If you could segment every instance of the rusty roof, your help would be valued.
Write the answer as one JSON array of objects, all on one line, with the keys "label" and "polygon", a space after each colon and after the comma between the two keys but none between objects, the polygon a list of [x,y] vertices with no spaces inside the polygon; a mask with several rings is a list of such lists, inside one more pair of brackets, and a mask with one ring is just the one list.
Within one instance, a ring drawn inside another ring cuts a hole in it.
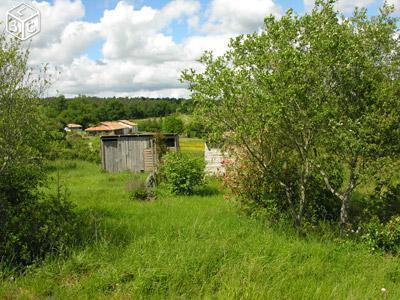
[{"label": "rusty roof", "polygon": [[[132,126],[137,125],[137,124],[124,120],[120,120],[122,121],[109,121],[101,122],[99,125],[92,127],[87,128],[85,131],[93,132],[94,131],[111,131],[118,130],[122,129],[129,128]],[[127,124],[128,122],[132,124]]]}]

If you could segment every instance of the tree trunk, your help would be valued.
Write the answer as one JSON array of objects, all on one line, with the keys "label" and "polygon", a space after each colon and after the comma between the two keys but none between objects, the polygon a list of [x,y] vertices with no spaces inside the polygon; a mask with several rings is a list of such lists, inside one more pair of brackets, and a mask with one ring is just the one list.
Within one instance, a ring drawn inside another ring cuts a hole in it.
[{"label": "tree trunk", "polygon": [[320,173],[323,177],[325,183],[328,189],[336,196],[341,200],[340,221],[340,226],[342,230],[349,226],[351,223],[349,215],[349,212],[351,196],[356,186],[357,180],[356,171],[358,156],[354,155],[350,164],[350,176],[348,185],[346,190],[344,193],[340,193],[331,185],[328,177],[324,171],[318,166],[316,166],[320,169]]},{"label": "tree trunk", "polygon": [[350,167],[350,175],[349,184],[345,192],[342,196],[341,198],[342,202],[340,218],[340,223],[342,228],[346,227],[347,226],[351,224],[349,217],[350,202],[351,196],[356,185],[357,178],[355,174],[356,165],[357,161],[357,157],[353,157]]}]

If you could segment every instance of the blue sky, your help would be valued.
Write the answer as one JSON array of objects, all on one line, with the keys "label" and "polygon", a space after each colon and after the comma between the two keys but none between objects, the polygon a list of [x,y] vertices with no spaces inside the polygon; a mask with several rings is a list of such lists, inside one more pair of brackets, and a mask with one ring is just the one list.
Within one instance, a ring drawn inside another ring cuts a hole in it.
[{"label": "blue sky", "polygon": [[[102,0],[98,1],[86,0],[82,0],[85,7],[85,13],[84,20],[88,22],[98,22],[106,9],[111,10],[115,8],[119,0]],[[193,30],[189,29],[186,22],[182,21],[174,21],[163,31],[167,34],[172,35],[174,41],[178,43],[182,41],[193,33]],[[125,0],[125,2],[132,4],[137,10],[145,6],[149,6],[157,9],[161,9],[171,1],[168,0]],[[295,0],[277,0],[276,3],[281,7],[284,12],[291,8],[300,14],[304,13],[306,8],[303,1]],[[101,59],[101,49],[104,42],[103,40],[99,40],[88,48],[86,52],[92,59]],[[372,15],[376,13],[381,5],[383,1],[374,1],[367,6],[370,14]],[[205,14],[210,1],[208,0],[200,0],[202,13]]]},{"label": "blue sky", "polygon": [[[80,94],[105,96],[188,97],[186,86],[178,81],[182,70],[189,68],[200,69],[197,60],[205,50],[212,50],[218,56],[226,51],[229,39],[235,36],[256,31],[262,26],[264,17],[271,14],[278,17],[291,7],[296,13],[303,14],[311,8],[314,0],[119,0],[28,0],[42,13],[42,31],[31,40],[31,64],[47,63],[53,68],[56,79],[48,95],[63,94],[70,97]],[[375,15],[384,0],[339,0],[337,8],[346,15],[356,6],[367,6],[370,15]],[[0,13],[6,17],[7,11],[23,0],[2,0],[0,4]],[[387,0],[397,5],[397,14],[400,14],[400,0]]]}]

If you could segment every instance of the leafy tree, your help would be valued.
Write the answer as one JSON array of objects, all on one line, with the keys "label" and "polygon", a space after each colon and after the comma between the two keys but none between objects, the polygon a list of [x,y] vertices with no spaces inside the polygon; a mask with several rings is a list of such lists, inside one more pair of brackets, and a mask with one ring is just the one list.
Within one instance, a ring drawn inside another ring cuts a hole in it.
[{"label": "leafy tree", "polygon": [[158,119],[146,119],[148,120],[143,120],[138,122],[139,131],[150,132],[161,132],[162,126],[162,120]]},{"label": "leafy tree", "polygon": [[179,134],[183,133],[184,129],[184,124],[182,120],[173,115],[172,115],[164,118],[163,122],[162,127],[163,132],[168,133],[175,133]]},{"label": "leafy tree", "polygon": [[[197,110],[207,128],[210,140],[228,139],[234,164],[239,164],[245,160],[251,168],[259,191],[265,191],[264,197],[272,197],[282,207],[287,207],[295,225],[299,228],[313,192],[310,186],[323,187],[323,183],[341,202],[340,224],[349,224],[348,209],[352,193],[363,164],[393,152],[397,147],[387,140],[398,123],[398,100],[399,44],[396,35],[396,19],[390,16],[392,9],[385,6],[378,17],[368,17],[365,10],[356,11],[351,18],[340,17],[334,9],[334,1],[317,1],[312,13],[297,17],[290,9],[282,18],[266,17],[263,32],[240,36],[231,40],[229,49],[222,57],[215,57],[208,51],[200,60],[205,66],[204,73],[186,69],[181,78],[188,82]],[[329,182],[340,173],[348,182],[343,186]],[[316,186],[315,181],[319,176],[320,181]],[[349,169],[349,175],[341,169]],[[255,195],[246,195],[250,200]]]},{"label": "leafy tree", "polygon": [[190,137],[202,138],[205,134],[205,127],[201,120],[193,119],[195,120],[190,121],[185,127],[185,131],[187,136]]},{"label": "leafy tree", "polygon": [[56,122],[60,123],[64,126],[68,123],[78,123],[86,127],[90,125],[109,120],[128,119],[136,119],[160,117],[170,115],[176,112],[181,105],[181,103],[188,102],[187,106],[191,106],[190,102],[182,99],[172,99],[168,98],[162,99],[140,98],[104,98],[92,97],[80,95],[72,99],[66,99],[62,96],[40,100],[47,116]]},{"label": "leafy tree", "polygon": [[36,259],[44,257],[47,252],[60,250],[66,242],[72,239],[75,229],[73,220],[74,214],[70,205],[60,193],[54,196],[45,196],[39,188],[43,186],[45,182],[44,156],[47,151],[48,142],[48,136],[45,129],[46,123],[40,108],[38,98],[49,83],[44,68],[39,74],[28,66],[28,60],[29,52],[23,49],[19,41],[7,39],[3,33],[0,37],[0,256],[2,261],[6,260],[16,263],[29,263]]}]

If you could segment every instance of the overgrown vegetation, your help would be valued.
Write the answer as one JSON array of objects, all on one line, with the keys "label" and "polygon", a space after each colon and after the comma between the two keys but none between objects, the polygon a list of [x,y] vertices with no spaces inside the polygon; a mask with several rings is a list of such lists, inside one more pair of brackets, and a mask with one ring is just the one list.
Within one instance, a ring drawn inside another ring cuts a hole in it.
[{"label": "overgrown vegetation", "polygon": [[46,123],[39,109],[38,98],[49,82],[45,69],[34,72],[27,64],[29,54],[17,40],[6,39],[5,35],[1,33],[0,38],[0,262],[4,262],[14,265],[25,265],[44,258],[46,254],[53,252],[62,252],[70,243],[76,230],[75,225],[76,218],[71,206],[61,192],[51,196],[41,192],[46,183],[46,174],[44,166],[45,155],[49,149],[49,137],[46,130]]},{"label": "overgrown vegetation", "polygon": [[307,223],[323,220],[337,221],[343,231],[357,228],[361,216],[351,216],[350,210],[356,189],[367,183],[371,185],[393,181],[398,175],[400,140],[398,125],[400,121],[400,46],[397,24],[398,19],[392,16],[393,8],[385,5],[378,16],[369,17],[365,9],[356,10],[350,18],[340,16],[334,9],[335,0],[318,1],[310,14],[297,16],[290,9],[282,18],[266,17],[263,32],[240,36],[232,40],[228,51],[219,58],[207,52],[201,59],[205,70],[202,74],[192,70],[186,70],[181,78],[189,83],[197,109],[207,127],[208,139],[212,141],[225,141],[225,150],[231,155],[226,182],[238,199],[247,206],[269,209],[272,215],[281,214],[289,218],[298,229]]},{"label": "overgrown vegetation", "polygon": [[[94,225],[87,228],[88,243],[83,247],[74,248],[68,257],[50,257],[41,265],[28,268],[23,275],[16,275],[1,268],[0,298],[46,298],[51,297],[55,299],[148,298],[176,299],[180,298],[263,299],[345,299],[384,298],[381,288],[387,289],[386,299],[400,299],[400,262],[398,257],[370,253],[362,243],[332,241],[329,237],[316,237],[310,236],[306,239],[297,237],[290,228],[274,229],[260,219],[253,219],[238,213],[232,203],[225,200],[222,193],[204,196],[176,196],[165,192],[157,201],[143,202],[130,200],[128,184],[138,178],[128,173],[113,174],[101,172],[96,164],[77,161],[57,162],[62,185],[69,187],[69,197],[77,207],[77,211],[86,215]],[[142,179],[146,178],[144,174],[137,174]],[[51,176],[57,179],[57,171]],[[55,179],[53,185],[58,185]]]},{"label": "overgrown vegetation", "polygon": [[161,177],[164,179],[170,190],[172,193],[180,195],[191,195],[196,187],[202,187],[204,184],[204,162],[201,158],[190,156],[185,154],[170,152],[165,155],[162,159],[162,164],[160,172]]},{"label": "overgrown vegetation", "polygon": [[59,97],[44,99],[41,102],[48,117],[56,121],[61,129],[68,123],[77,123],[87,127],[92,124],[96,124],[103,121],[127,119],[138,119],[160,117],[167,116],[177,112],[186,113],[190,111],[191,106],[188,100],[168,98],[161,99],[139,98],[101,98],[85,96],[81,96],[71,99],[67,99],[60,95]]},{"label": "overgrown vegetation", "polygon": [[53,137],[50,145],[50,149],[48,153],[46,153],[46,157],[52,160],[62,159],[71,160],[82,160],[96,163],[100,164],[101,160],[100,149],[100,139],[97,137],[91,137],[83,136],[77,133],[69,134],[64,133],[66,132],[58,132],[52,131]]}]

